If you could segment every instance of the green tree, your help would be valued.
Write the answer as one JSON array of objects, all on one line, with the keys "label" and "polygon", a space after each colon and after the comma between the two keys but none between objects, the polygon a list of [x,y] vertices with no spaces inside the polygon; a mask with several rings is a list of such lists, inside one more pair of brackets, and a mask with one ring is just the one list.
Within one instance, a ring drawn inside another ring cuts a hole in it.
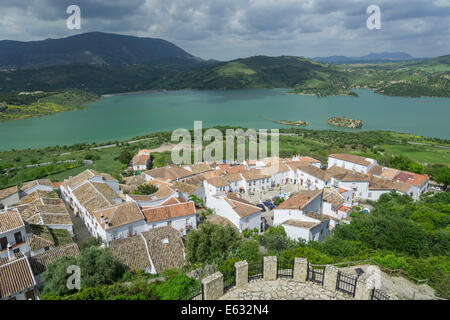
[{"label": "green tree", "polygon": [[75,257],[63,257],[53,262],[48,265],[45,271],[42,275],[44,286],[41,292],[44,294],[51,294],[61,296],[73,293],[73,290],[69,290],[67,287],[67,279],[69,275],[67,273],[67,268],[72,265],[76,265],[77,263]]},{"label": "green tree", "polygon": [[189,289],[193,288],[196,284],[199,285],[194,279],[190,278],[184,273],[180,273],[171,277],[167,280],[156,287],[156,296],[161,300],[184,300],[188,297],[189,293]]},{"label": "green tree", "polygon": [[133,192],[134,194],[145,195],[149,195],[154,193],[158,191],[158,189],[155,185],[151,184],[142,184],[137,187],[137,190]]},{"label": "green tree", "polygon": [[119,158],[118,158],[121,163],[128,165],[132,159],[132,156],[128,150],[123,150],[119,156]]},{"label": "green tree", "polygon": [[193,230],[188,234],[186,244],[187,251],[186,258],[189,262],[194,263],[200,262],[202,263],[211,262],[215,259],[222,257],[227,250],[236,250],[240,244],[240,237],[238,231],[234,228],[228,225],[224,227],[212,224],[206,221],[200,225],[200,226],[197,230]]}]

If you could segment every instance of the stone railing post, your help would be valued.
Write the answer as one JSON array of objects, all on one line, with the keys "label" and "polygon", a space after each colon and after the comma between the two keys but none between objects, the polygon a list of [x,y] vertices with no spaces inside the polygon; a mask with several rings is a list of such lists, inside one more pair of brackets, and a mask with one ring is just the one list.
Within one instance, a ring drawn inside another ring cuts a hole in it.
[{"label": "stone railing post", "polygon": [[277,258],[276,256],[273,256],[269,257],[264,257],[264,266],[263,275],[264,281],[272,281],[276,280],[277,276]]},{"label": "stone railing post", "polygon": [[293,279],[296,281],[302,282],[302,283],[306,282],[307,278],[308,267],[308,263],[307,259],[303,258],[295,258],[294,263]]},{"label": "stone railing post", "polygon": [[248,285],[248,262],[244,260],[245,261],[240,261],[236,263],[235,264],[235,269],[236,275],[235,273],[236,283],[236,287],[244,287]]},{"label": "stone railing post", "polygon": [[223,277],[222,273],[218,272],[215,273],[203,279],[202,281],[204,293],[204,300],[216,300],[222,296],[223,296],[224,292],[224,288]]},{"label": "stone railing post", "polygon": [[368,274],[362,274],[358,279],[356,287],[355,295],[355,299],[360,300],[371,300],[371,293],[374,286],[370,283],[367,281],[369,276]]},{"label": "stone railing post", "polygon": [[323,287],[327,290],[334,292],[336,291],[336,286],[338,270],[335,266],[330,265],[326,265],[324,275],[324,282]]}]

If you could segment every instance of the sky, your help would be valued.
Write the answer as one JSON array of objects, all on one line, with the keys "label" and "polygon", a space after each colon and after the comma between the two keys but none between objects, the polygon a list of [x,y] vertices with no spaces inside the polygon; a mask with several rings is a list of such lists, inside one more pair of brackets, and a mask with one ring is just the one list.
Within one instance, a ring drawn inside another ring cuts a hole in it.
[{"label": "sky", "polygon": [[[310,57],[320,57],[336,55],[361,56],[371,53],[388,52],[406,52],[416,57],[431,57],[450,54],[450,0],[297,0],[15,0],[0,0],[0,39],[26,41],[59,38],[92,31],[110,32],[144,37],[161,38],[172,42],[194,55],[205,59],[228,60],[258,55],[280,56],[287,55]],[[75,4],[81,8],[81,30],[69,30],[65,24],[70,14],[66,14],[67,6]],[[369,29],[366,22],[371,15],[366,9],[373,4],[380,8],[381,29]]]}]

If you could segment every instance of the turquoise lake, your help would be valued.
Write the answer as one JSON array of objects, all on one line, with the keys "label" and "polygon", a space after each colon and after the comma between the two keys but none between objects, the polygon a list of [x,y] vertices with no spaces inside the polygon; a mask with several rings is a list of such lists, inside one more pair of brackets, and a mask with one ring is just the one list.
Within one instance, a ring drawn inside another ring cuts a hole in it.
[{"label": "turquoise lake", "polygon": [[321,98],[312,96],[288,94],[289,89],[276,89],[270,90],[260,89],[258,90],[211,91],[187,91],[151,92],[110,96],[88,105],[82,110],[59,113],[54,115],[0,123],[0,150],[31,148],[59,145],[69,145],[82,142],[101,142],[127,139],[152,132],[173,130],[177,128],[193,129],[193,120],[203,120],[203,127],[210,127],[216,125],[232,125],[258,129],[288,127],[264,119],[289,120],[303,120],[309,122],[309,129],[352,130],[339,128],[326,124],[327,119],[333,116],[341,116],[363,120],[363,130],[389,130],[450,139],[450,98],[414,98],[392,97],[376,94],[369,90],[355,90],[360,97],[341,96]]}]

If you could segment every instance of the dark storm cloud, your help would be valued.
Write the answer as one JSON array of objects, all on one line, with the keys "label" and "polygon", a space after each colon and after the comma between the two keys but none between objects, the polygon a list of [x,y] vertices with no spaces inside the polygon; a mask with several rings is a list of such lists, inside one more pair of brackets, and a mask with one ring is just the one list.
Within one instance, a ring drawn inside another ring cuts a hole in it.
[{"label": "dark storm cloud", "polygon": [[[163,38],[174,42],[194,54],[206,58],[227,59],[258,54],[277,55],[287,54],[309,56],[318,56],[338,54],[361,55],[374,51],[407,51],[416,56],[426,56],[450,53],[450,0],[305,0],[67,0],[0,0],[0,8],[4,16],[0,21],[0,33],[3,39],[30,40],[73,35],[80,32],[99,31]],[[69,4],[80,5],[82,14],[82,31],[69,30],[65,27],[66,9]],[[366,25],[367,15],[366,10],[369,5],[377,5],[381,8],[382,30],[367,30]]]}]

